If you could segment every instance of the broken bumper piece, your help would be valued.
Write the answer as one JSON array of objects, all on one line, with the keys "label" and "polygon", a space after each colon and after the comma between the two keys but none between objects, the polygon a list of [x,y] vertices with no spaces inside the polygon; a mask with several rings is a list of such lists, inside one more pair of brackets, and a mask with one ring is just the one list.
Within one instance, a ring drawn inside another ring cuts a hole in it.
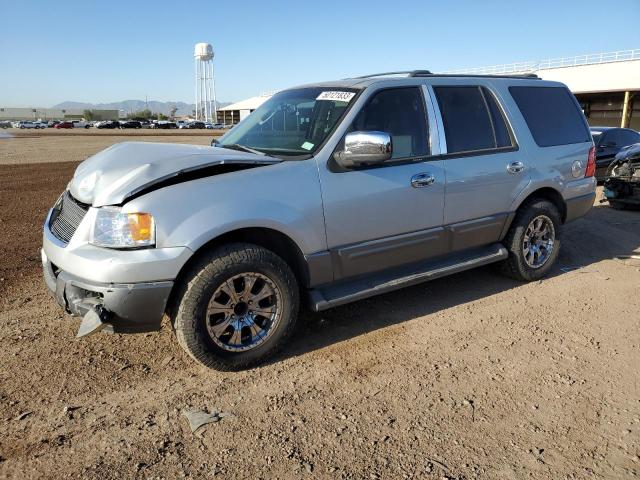
[{"label": "broken bumper piece", "polygon": [[57,271],[43,253],[43,266],[45,282],[58,303],[71,315],[84,317],[77,337],[85,336],[102,330],[117,333],[135,333],[159,330],[168,299],[173,285],[172,281],[121,284],[111,284],[90,282],[72,275],[64,271]]}]

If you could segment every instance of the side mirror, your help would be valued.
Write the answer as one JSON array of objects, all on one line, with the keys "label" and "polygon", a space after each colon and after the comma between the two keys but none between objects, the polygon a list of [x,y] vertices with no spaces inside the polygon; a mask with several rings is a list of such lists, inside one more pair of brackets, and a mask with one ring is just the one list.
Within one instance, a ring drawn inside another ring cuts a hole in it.
[{"label": "side mirror", "polygon": [[377,131],[358,131],[349,133],[345,137],[344,145],[344,150],[336,153],[334,157],[338,164],[346,168],[352,168],[362,166],[368,166],[382,163],[390,159],[392,155],[392,140],[389,133]]},{"label": "side mirror", "polygon": [[217,138],[214,137],[211,141],[211,144],[210,144],[212,147],[215,146],[218,142]]}]

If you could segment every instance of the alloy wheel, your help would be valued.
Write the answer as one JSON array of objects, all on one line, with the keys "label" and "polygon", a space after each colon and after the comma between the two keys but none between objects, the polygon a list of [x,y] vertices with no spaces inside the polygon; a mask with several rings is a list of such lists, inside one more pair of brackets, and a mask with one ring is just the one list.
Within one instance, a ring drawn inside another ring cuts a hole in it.
[{"label": "alloy wheel", "polygon": [[255,348],[266,341],[274,332],[282,316],[282,293],[275,283],[265,275],[255,272],[248,272],[233,276],[225,281],[216,289],[209,302],[206,314],[206,325],[208,333],[215,344],[226,351],[235,352],[245,351]]},{"label": "alloy wheel", "polygon": [[545,215],[537,215],[528,225],[524,235],[522,248],[525,261],[530,268],[540,268],[547,262],[553,252],[555,241],[555,228],[551,219]]}]

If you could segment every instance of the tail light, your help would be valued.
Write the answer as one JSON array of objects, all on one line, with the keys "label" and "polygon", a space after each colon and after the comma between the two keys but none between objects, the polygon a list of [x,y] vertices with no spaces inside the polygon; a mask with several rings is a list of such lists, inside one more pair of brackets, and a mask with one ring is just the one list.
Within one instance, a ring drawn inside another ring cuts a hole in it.
[{"label": "tail light", "polygon": [[585,177],[592,177],[595,175],[596,167],[596,150],[595,146],[591,146],[589,150],[587,163],[585,171]]}]

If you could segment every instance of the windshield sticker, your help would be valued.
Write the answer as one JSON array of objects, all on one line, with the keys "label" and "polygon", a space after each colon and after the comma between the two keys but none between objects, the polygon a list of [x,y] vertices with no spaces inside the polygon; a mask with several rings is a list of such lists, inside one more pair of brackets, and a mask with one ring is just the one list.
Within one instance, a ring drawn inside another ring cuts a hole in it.
[{"label": "windshield sticker", "polygon": [[315,100],[339,101],[348,103],[355,96],[355,92],[341,91],[322,91]]},{"label": "windshield sticker", "polygon": [[309,142],[305,142],[301,145],[301,149],[302,148],[306,150],[311,150],[314,146],[314,144]]}]

